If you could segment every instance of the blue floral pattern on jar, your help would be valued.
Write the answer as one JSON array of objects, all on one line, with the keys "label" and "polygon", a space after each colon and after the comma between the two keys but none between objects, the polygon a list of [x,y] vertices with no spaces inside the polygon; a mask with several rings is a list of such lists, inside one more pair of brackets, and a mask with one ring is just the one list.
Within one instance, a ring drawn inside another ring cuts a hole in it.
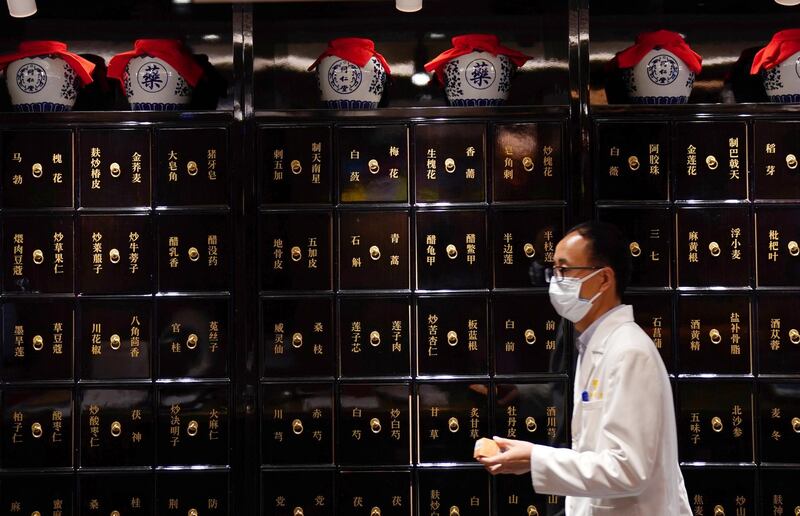
[{"label": "blue floral pattern on jar", "polygon": [[446,78],[446,94],[448,98],[463,97],[463,91],[460,74],[459,73],[459,67],[458,60],[452,60],[447,63],[444,71]]},{"label": "blue floral pattern on jar", "polygon": [[783,88],[784,86],[781,75],[780,67],[775,67],[770,69],[762,71],[763,82],[764,86],[767,91],[776,90]]},{"label": "blue floral pattern on jar", "polygon": [[654,57],[648,62],[647,69],[648,78],[655,84],[660,85],[669,85],[677,79],[679,72],[679,65],[676,59],[667,54],[659,54]]},{"label": "blue floral pattern on jar", "polygon": [[501,69],[500,82],[498,86],[499,93],[506,93],[510,91],[510,83],[515,70],[515,65],[513,65],[508,57],[504,55],[499,55],[498,57],[501,63]]},{"label": "blue floral pattern on jar", "polygon": [[386,81],[387,76],[383,66],[377,59],[373,58],[372,57],[371,62],[373,66],[373,75],[368,91],[376,95],[382,95]]},{"label": "blue floral pattern on jar", "polygon": [[79,80],[76,73],[71,66],[65,63],[64,66],[63,75],[64,81],[60,93],[61,98],[68,100],[74,100],[77,96],[77,91],[79,84]]},{"label": "blue floral pattern on jar", "polygon": [[179,76],[177,79],[174,94],[181,97],[186,97],[191,95],[192,89],[185,80],[184,78]]},{"label": "blue floral pattern on jar", "polygon": [[32,94],[37,93],[44,89],[47,83],[47,73],[43,67],[35,63],[28,63],[20,67],[16,75],[16,82],[19,89],[24,92]]},{"label": "blue floral pattern on jar", "polygon": [[331,65],[328,72],[328,82],[332,89],[340,94],[350,94],[357,90],[362,81],[362,72],[360,68],[354,64],[344,59],[340,59]]}]

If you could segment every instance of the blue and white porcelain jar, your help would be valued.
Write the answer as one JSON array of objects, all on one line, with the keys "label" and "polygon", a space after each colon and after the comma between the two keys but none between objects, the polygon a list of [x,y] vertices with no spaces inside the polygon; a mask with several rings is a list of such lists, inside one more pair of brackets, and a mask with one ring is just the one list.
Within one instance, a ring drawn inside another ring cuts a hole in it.
[{"label": "blue and white porcelain jar", "polygon": [[159,58],[146,55],[134,57],[128,62],[123,77],[124,89],[132,110],[172,111],[181,109],[191,102],[193,89],[181,75],[168,63]]},{"label": "blue and white porcelain jar", "polygon": [[317,81],[323,103],[329,108],[347,110],[377,108],[385,88],[390,71],[388,64],[382,56],[375,51],[374,43],[370,39],[358,38],[339,38],[329,42],[329,46],[308,69],[316,69]]},{"label": "blue and white porcelain jar", "polygon": [[760,74],[769,100],[776,103],[800,103],[800,29],[790,29],[776,32],[768,44],[755,55],[751,69],[751,75]]},{"label": "blue and white porcelain jar", "polygon": [[53,41],[30,41],[19,44],[18,52],[0,57],[0,67],[5,68],[5,78],[13,109],[22,112],[57,112],[70,111],[74,105],[81,86],[92,82],[91,73],[94,68],[94,64],[68,51],[64,43]]}]

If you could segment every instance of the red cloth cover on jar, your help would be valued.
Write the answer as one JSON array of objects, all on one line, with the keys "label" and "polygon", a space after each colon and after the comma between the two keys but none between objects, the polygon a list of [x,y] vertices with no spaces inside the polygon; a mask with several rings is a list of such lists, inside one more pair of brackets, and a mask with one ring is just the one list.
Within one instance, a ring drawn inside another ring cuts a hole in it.
[{"label": "red cloth cover on jar", "polygon": [[496,55],[504,55],[510,59],[518,68],[532,58],[532,57],[510,48],[501,45],[497,36],[489,34],[466,34],[453,37],[451,41],[454,48],[445,51],[429,62],[424,65],[426,72],[435,72],[441,84],[444,84],[444,68],[449,61],[456,58],[470,53],[476,51],[484,51]]},{"label": "red cloth cover on jar", "polygon": [[754,75],[763,70],[767,70],[775,67],[792,55],[800,50],[800,29],[790,29],[778,32],[774,34],[770,42],[755,55],[751,68],[750,73]]},{"label": "red cloth cover on jar", "polygon": [[19,59],[31,57],[50,55],[54,55],[66,61],[73,69],[81,80],[84,86],[93,82],[91,74],[96,65],[74,53],[68,51],[65,42],[41,40],[39,41],[24,41],[19,44],[17,52],[10,54],[0,56],[0,70],[5,70],[8,64]]},{"label": "red cloth cover on jar", "polygon": [[691,49],[679,33],[665,30],[642,33],[637,36],[635,44],[617,53],[610,63],[620,68],[631,68],[637,65],[647,53],[657,47],[670,51],[683,61],[693,73],[698,74],[702,68],[702,57]]},{"label": "red cloth cover on jar", "polygon": [[314,62],[308,69],[308,71],[314,70],[323,58],[330,56],[335,56],[348,61],[362,68],[374,57],[382,64],[387,75],[391,75],[390,67],[383,56],[375,50],[374,42],[370,39],[349,37],[350,38],[340,38],[329,41],[328,47]]},{"label": "red cloth cover on jar", "polygon": [[125,69],[128,63],[132,58],[144,55],[152,56],[163,60],[173,67],[192,87],[196,86],[203,74],[203,70],[191,54],[183,45],[180,40],[170,39],[140,39],[135,42],[134,50],[121,53],[114,56],[110,61],[108,67],[108,77],[116,79],[122,83]]}]

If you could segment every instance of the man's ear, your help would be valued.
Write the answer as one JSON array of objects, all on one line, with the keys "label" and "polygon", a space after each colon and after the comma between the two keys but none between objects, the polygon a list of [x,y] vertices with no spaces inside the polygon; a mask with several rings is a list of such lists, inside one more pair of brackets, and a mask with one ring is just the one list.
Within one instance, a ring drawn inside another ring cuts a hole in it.
[{"label": "man's ear", "polygon": [[616,278],[614,270],[610,267],[605,267],[601,273],[602,281],[601,287],[604,291],[609,289],[616,290]]}]

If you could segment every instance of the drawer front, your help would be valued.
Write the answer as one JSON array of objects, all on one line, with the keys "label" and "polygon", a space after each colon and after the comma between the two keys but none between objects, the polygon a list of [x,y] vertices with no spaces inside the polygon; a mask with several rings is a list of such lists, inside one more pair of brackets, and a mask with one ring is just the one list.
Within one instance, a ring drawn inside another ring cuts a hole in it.
[{"label": "drawer front", "polygon": [[476,440],[487,435],[490,419],[488,410],[489,385],[481,383],[447,382],[449,383],[422,383],[417,385],[418,435],[418,462],[424,463],[453,462],[463,462],[470,463],[474,460],[472,454]]},{"label": "drawer front", "polygon": [[153,322],[152,307],[150,301],[116,300],[108,300],[98,301],[82,300],[80,304],[81,324],[78,336],[78,352],[81,364],[81,378],[92,380],[119,379],[142,379],[151,377],[152,337]]},{"label": "drawer front", "polygon": [[159,391],[156,440],[158,465],[164,466],[177,465],[229,465],[229,408],[230,404],[228,388],[224,386],[198,386],[196,387],[161,387]]},{"label": "drawer front", "polygon": [[153,427],[152,398],[150,390],[146,388],[134,389],[97,389],[82,389],[80,405],[80,461],[82,467],[135,466],[149,466],[153,464],[153,448],[154,444]]},{"label": "drawer front", "polygon": [[339,350],[340,374],[345,377],[390,376],[410,376],[410,334],[412,330],[410,315],[411,309],[409,298],[342,298],[339,305]]},{"label": "drawer front", "polygon": [[261,263],[261,290],[332,290],[333,251],[332,246],[332,219],[330,213],[321,213],[276,214],[266,214],[261,216]]},{"label": "drawer front", "polygon": [[494,126],[494,150],[491,171],[494,201],[564,200],[564,185],[565,165],[562,124],[549,122],[532,122],[530,123],[498,124]]},{"label": "drawer front", "polygon": [[333,304],[330,298],[297,298],[295,299],[267,299],[262,301],[262,363],[264,377],[288,377],[333,376],[335,372],[333,337]]},{"label": "drawer front", "polygon": [[486,298],[480,297],[450,296],[452,297],[420,297],[417,303],[417,373],[422,376],[442,375],[486,374],[488,370],[488,311]]},{"label": "drawer front", "polygon": [[161,206],[190,206],[229,205],[228,150],[228,134],[225,128],[176,128],[156,130],[157,157],[156,192],[157,204]]},{"label": "drawer front", "polygon": [[60,300],[38,301],[19,300],[14,302],[7,302],[2,304],[3,326],[3,344],[2,377],[7,380],[16,381],[23,380],[49,380],[70,379],[73,375],[72,364],[73,348],[74,309],[71,302]]},{"label": "drawer front", "polygon": [[409,143],[408,128],[404,125],[383,125],[379,126],[337,127],[339,162],[339,175],[340,201],[344,203],[387,202],[398,202],[407,203],[409,199],[408,187],[409,179]]},{"label": "drawer front", "polygon": [[409,213],[404,212],[353,212],[341,213],[339,221],[340,285],[341,289],[409,289]]},{"label": "drawer front", "polygon": [[79,135],[78,174],[81,207],[101,208],[151,207],[151,174],[150,135],[147,130],[137,129],[102,129],[100,130],[80,130]]},{"label": "drawer front", "polygon": [[482,202],[485,198],[485,151],[486,125],[470,123],[415,124],[416,203],[446,202]]},{"label": "drawer front", "polygon": [[73,221],[71,217],[5,217],[3,228],[3,288],[5,292],[42,293],[72,293],[74,288],[73,258],[75,254],[73,243]]},{"label": "drawer front", "polygon": [[73,204],[73,132],[66,130],[38,130],[36,131],[10,131],[2,133],[3,151],[2,166],[3,172],[1,193],[3,208],[33,209],[38,208],[71,208]]},{"label": "drawer front", "polygon": [[488,284],[488,256],[486,250],[486,215],[480,211],[432,211],[416,213],[416,230],[417,246],[416,253],[417,275],[417,289],[473,289],[486,288]]},{"label": "drawer front", "polygon": [[3,395],[3,464],[5,468],[60,467],[70,467],[73,463],[73,406],[72,391],[64,389],[27,389],[25,390],[4,390]]},{"label": "drawer front", "polygon": [[303,127],[260,128],[258,133],[260,202],[264,204],[330,203],[332,186],[333,168],[331,153],[331,135],[330,128],[326,126],[307,126]]}]

